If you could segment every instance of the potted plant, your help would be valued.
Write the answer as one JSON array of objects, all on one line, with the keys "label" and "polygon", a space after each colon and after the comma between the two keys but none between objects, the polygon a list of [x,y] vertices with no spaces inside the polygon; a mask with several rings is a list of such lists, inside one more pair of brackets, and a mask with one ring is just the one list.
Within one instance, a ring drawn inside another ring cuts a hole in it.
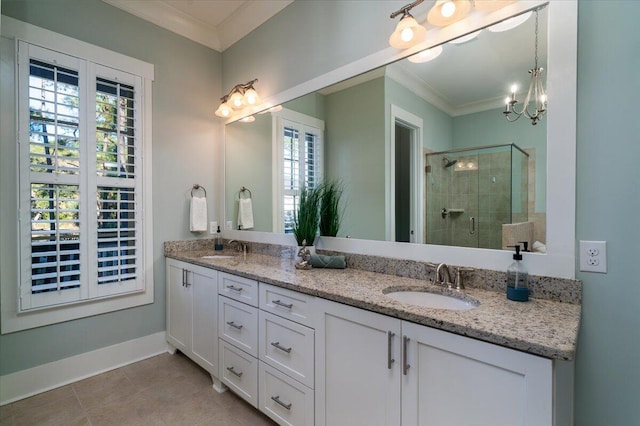
[{"label": "potted plant", "polygon": [[309,188],[303,187],[300,193],[299,205],[293,217],[293,233],[299,246],[302,246],[305,241],[307,246],[313,246],[318,230],[320,219],[320,201],[323,188],[319,186],[314,188]]},{"label": "potted plant", "polygon": [[338,234],[344,212],[344,208],[341,208],[340,203],[341,198],[344,191],[344,187],[341,181],[333,181],[323,184],[320,199],[320,236],[330,236],[334,237]]}]

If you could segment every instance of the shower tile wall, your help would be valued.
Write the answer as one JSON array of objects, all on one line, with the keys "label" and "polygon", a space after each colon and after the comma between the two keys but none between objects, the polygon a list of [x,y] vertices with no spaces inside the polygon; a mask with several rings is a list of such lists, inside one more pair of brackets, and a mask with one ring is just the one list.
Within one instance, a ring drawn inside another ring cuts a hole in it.
[{"label": "shower tile wall", "polygon": [[[512,219],[512,197],[511,190],[512,166],[510,149],[502,152],[449,156],[447,158],[458,160],[457,166],[474,162],[479,166],[472,170],[454,166],[444,168],[443,155],[435,155],[427,156],[428,171],[426,176],[426,193],[427,197],[426,210],[426,241],[431,244],[452,245],[466,247],[479,247],[500,249],[502,245],[502,224],[518,221],[526,221],[529,208],[527,182],[529,178],[529,171],[525,161],[516,161],[514,166],[520,169],[513,173],[519,175],[514,201],[519,204],[513,209],[516,213]],[[444,207],[448,210],[461,209],[463,213],[451,213],[443,218],[440,212]],[[471,232],[471,218],[475,218],[475,232]]]}]

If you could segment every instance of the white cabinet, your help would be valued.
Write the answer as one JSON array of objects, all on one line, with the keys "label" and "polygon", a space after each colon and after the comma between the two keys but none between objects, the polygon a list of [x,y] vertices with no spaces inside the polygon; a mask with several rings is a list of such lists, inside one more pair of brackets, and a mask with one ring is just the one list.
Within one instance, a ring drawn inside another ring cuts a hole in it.
[{"label": "white cabinet", "polygon": [[400,425],[401,405],[400,395],[401,375],[400,367],[401,361],[400,342],[401,320],[332,302],[322,301],[320,305],[324,313],[316,329],[316,425],[338,426],[343,425],[365,425],[370,426],[381,425],[396,426]]},{"label": "white cabinet", "polygon": [[410,339],[405,343],[407,372],[402,378],[402,424],[426,426],[446,425],[450,426],[463,425],[485,426],[506,425],[530,426],[553,425],[553,364],[551,360],[419,325],[403,321],[402,326],[403,339]]},{"label": "white cabinet", "polygon": [[219,390],[218,373],[218,347],[217,324],[218,313],[217,304],[217,271],[168,258],[166,262],[167,290],[167,341],[173,347],[179,350],[209,372],[212,376],[215,388]]},{"label": "white cabinet", "polygon": [[436,426],[498,425],[541,426],[564,425],[569,423],[557,420],[567,413],[554,399],[554,389],[571,389],[558,384],[557,368],[551,360],[363,310],[327,301],[322,301],[323,318],[316,328],[316,426],[365,424],[370,425]]}]

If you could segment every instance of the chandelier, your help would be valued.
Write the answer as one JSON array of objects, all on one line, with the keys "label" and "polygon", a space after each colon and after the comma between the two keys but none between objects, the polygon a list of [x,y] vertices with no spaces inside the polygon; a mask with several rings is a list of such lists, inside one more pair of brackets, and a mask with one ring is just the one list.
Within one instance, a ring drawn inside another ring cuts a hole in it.
[{"label": "chandelier", "polygon": [[[543,80],[542,76],[543,68],[538,66],[538,11],[536,8],[535,13],[535,49],[534,68],[530,69],[531,80],[528,91],[520,111],[516,110],[516,105],[519,101],[516,98],[516,92],[518,88],[515,84],[511,87],[511,95],[505,99],[506,104],[504,114],[508,121],[511,122],[518,120],[523,115],[531,120],[531,125],[536,125],[540,118],[545,114],[547,106],[547,96],[543,84]],[[533,112],[530,111],[530,102],[532,105]]]}]

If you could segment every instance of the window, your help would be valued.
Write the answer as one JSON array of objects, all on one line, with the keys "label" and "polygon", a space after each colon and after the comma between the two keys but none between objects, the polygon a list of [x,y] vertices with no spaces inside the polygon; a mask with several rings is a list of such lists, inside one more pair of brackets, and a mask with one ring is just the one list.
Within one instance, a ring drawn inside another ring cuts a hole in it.
[{"label": "window", "polygon": [[145,291],[144,256],[143,177],[145,172],[141,155],[143,151],[142,122],[144,107],[142,100],[143,78],[137,75],[108,67],[101,64],[20,41],[18,47],[19,165],[21,268],[19,308],[20,312]]},{"label": "window", "polygon": [[274,167],[277,182],[274,182],[274,187],[280,189],[274,192],[275,199],[274,203],[274,230],[287,233],[293,232],[293,218],[298,205],[300,191],[303,187],[312,188],[319,184],[322,178],[323,150],[323,138],[324,122],[320,120],[292,111],[284,109],[275,116],[276,123],[274,127],[278,129],[277,136],[274,146],[277,151],[273,157],[277,163]]}]

